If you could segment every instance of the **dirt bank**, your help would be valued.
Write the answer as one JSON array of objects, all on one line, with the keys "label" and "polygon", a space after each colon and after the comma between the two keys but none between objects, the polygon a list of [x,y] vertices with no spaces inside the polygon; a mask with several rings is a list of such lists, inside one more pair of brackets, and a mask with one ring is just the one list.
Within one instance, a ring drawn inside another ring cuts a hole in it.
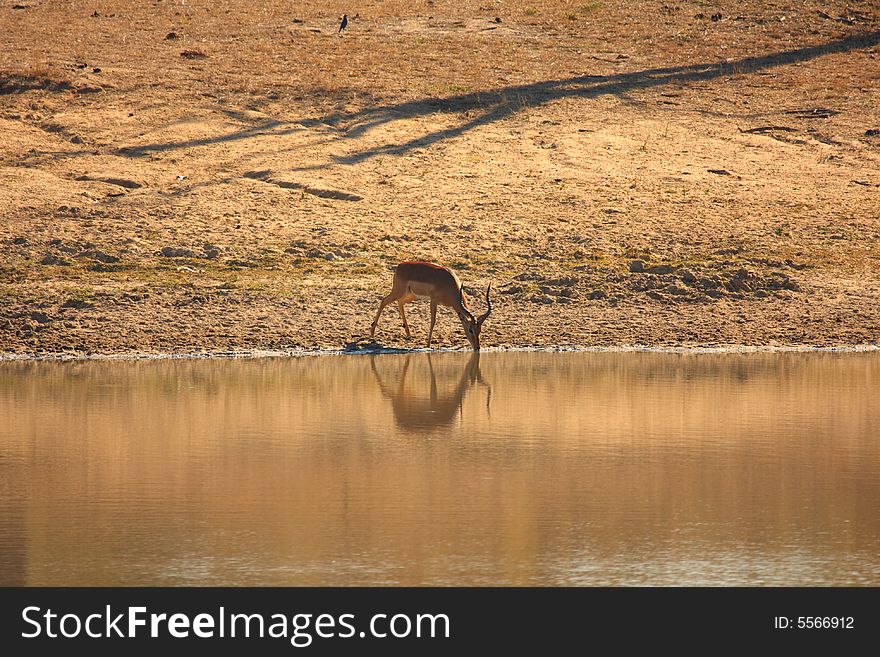
[{"label": "dirt bank", "polygon": [[[483,343],[494,347],[565,346],[876,345],[880,331],[880,15],[872,2],[504,2],[359,2],[357,16],[346,3],[212,0],[92,3],[26,0],[0,6],[0,354],[171,352],[337,348],[365,338],[378,301],[390,286],[392,266],[403,259],[428,259],[452,266],[474,295],[492,281],[496,310],[484,328]],[[376,337],[387,346],[421,346],[427,330],[427,305],[416,303],[409,312],[416,341],[406,342],[395,310],[387,310]],[[434,340],[438,347],[466,345],[458,320],[441,310]],[[336,33],[343,11],[352,19],[343,35]]]}]

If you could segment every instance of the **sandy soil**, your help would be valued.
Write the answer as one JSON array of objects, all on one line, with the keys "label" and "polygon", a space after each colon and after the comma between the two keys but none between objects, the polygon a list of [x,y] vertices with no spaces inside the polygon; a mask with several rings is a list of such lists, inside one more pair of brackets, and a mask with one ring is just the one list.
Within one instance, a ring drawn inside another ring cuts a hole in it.
[{"label": "sandy soil", "polygon": [[[495,311],[482,332],[485,346],[718,345],[876,345],[880,330],[880,10],[874,2],[752,1],[451,2],[309,2],[222,0],[85,1],[2,0],[0,21],[0,354],[167,352],[333,348],[363,340],[397,261],[424,258],[454,267],[472,295],[493,283]],[[427,330],[427,303],[408,306],[415,339],[407,343],[394,309],[383,316],[376,339],[389,346],[421,346]],[[460,325],[449,310],[439,314],[435,346],[467,346]],[[351,17],[344,35],[336,32],[343,11]]]}]

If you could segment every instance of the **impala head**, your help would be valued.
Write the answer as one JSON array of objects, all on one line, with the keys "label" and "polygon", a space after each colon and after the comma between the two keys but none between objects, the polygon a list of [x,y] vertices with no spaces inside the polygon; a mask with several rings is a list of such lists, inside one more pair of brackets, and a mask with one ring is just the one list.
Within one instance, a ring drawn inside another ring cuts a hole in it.
[{"label": "impala head", "polygon": [[491,313],[492,309],[490,298],[491,283],[487,288],[486,293],[486,301],[487,309],[485,313],[479,317],[475,317],[464,305],[463,300],[463,293],[460,289],[461,306],[462,310],[459,314],[460,320],[465,331],[466,336],[472,347],[475,352],[480,351],[480,336],[482,325]]}]

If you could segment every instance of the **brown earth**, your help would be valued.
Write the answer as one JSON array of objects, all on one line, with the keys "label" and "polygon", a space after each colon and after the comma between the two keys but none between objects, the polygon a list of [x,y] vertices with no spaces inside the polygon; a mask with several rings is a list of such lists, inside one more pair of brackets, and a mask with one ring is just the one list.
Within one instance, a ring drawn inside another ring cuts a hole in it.
[{"label": "brown earth", "polygon": [[[472,295],[493,282],[495,310],[482,335],[487,346],[877,345],[880,320],[880,10],[874,2],[753,1],[434,2],[309,2],[222,0],[87,1],[3,0],[0,17],[0,354],[183,352],[340,347],[365,338],[378,301],[390,287],[392,265],[404,259],[429,259],[454,267]],[[415,341],[406,342],[394,309],[387,310],[376,338],[388,346],[421,346],[427,327],[427,303],[410,305]],[[440,313],[434,345],[465,347],[461,327],[448,310]],[[351,16],[345,34],[337,33],[341,13]]]}]

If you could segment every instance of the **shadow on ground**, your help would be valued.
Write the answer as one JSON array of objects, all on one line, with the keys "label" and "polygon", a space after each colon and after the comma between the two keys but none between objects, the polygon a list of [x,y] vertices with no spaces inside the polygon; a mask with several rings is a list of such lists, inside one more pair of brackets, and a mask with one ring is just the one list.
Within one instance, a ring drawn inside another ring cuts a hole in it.
[{"label": "shadow on ground", "polygon": [[600,76],[588,75],[503,87],[489,91],[465,93],[442,98],[424,98],[392,104],[373,106],[352,112],[335,112],[319,118],[288,122],[269,119],[214,137],[120,148],[118,154],[129,157],[143,157],[155,153],[242,140],[264,135],[281,136],[307,129],[322,128],[333,134],[327,140],[338,138],[355,139],[378,127],[397,121],[439,114],[456,114],[475,111],[478,115],[458,125],[434,131],[412,139],[359,150],[349,154],[334,156],[324,163],[294,168],[294,172],[328,168],[340,164],[355,164],[382,155],[401,155],[413,150],[458,137],[478,127],[500,121],[523,109],[534,108],[562,98],[594,98],[606,95],[626,96],[629,91],[700,82],[731,75],[747,75],[771,68],[809,61],[822,56],[872,47],[880,43],[880,31],[872,31],[816,45],[730,61],[648,69],[634,72]]}]

